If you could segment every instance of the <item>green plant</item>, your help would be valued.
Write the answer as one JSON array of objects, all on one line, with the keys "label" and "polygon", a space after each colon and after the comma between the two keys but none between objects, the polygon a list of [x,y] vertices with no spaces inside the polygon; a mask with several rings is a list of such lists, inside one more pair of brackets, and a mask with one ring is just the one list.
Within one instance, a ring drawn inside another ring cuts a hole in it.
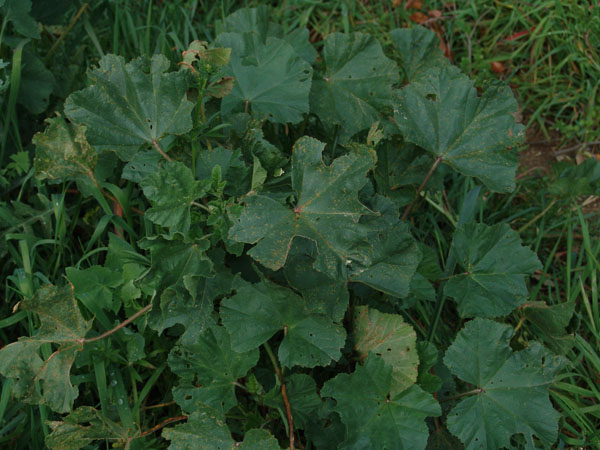
[{"label": "green plant", "polygon": [[[160,429],[172,448],[234,448],[279,448],[283,442],[314,448],[422,448],[451,432],[469,448],[550,447],[558,438],[558,415],[550,402],[548,389],[566,360],[522,336],[502,319],[528,300],[527,277],[542,265],[508,225],[474,222],[480,192],[509,192],[515,188],[515,148],[524,131],[513,119],[517,105],[506,85],[492,84],[480,97],[469,79],[445,61],[437,47],[437,36],[421,28],[394,30],[389,34],[399,62],[387,58],[375,37],[358,33],[328,35],[319,60],[304,28],[287,32],[268,20],[267,8],[243,9],[223,20],[214,46],[195,41],[184,54],[180,70],[171,73],[166,57],[139,58],[126,64],[123,58],[107,54],[89,74],[90,86],[69,96],[62,115],[49,119],[47,129],[34,137],[36,180],[48,188],[75,190],[84,200],[77,207],[98,218],[95,230],[83,240],[84,256],[65,270],[66,281],[31,273],[26,239],[21,247],[24,273],[16,271],[10,281],[21,298],[16,314],[29,323],[20,340],[0,350],[0,373],[5,377],[0,412],[8,410],[8,392],[18,402],[38,406],[48,448],[81,448],[98,441],[133,448],[161,448],[167,444],[153,434]],[[447,211],[436,195],[453,182],[466,191],[459,215]],[[422,208],[426,203],[443,212],[450,225],[431,227]],[[435,244],[446,233],[454,237],[439,259]],[[413,318],[410,309],[429,311],[425,327]],[[455,315],[455,323],[441,323],[443,308]],[[76,229],[62,209],[63,231]]]}]

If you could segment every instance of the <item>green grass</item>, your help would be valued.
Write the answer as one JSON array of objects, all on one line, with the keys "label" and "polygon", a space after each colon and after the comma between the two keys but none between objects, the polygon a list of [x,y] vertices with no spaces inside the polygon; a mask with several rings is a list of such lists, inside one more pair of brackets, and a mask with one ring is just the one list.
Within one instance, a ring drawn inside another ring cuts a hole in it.
[{"label": "green grass", "polygon": [[[22,171],[8,165],[10,155],[23,150],[31,155],[30,137],[43,126],[43,116],[60,108],[68,92],[83,87],[85,68],[95,64],[104,53],[117,53],[128,59],[160,52],[175,60],[193,39],[213,40],[216,22],[240,6],[238,2],[123,0],[74,4],[65,15],[63,36],[46,33],[34,47],[41,55],[53,48],[49,67],[60,81],[46,113],[36,116],[24,112],[17,102],[23,44],[6,45],[9,28],[2,27],[0,56],[12,63],[7,75],[8,88],[2,96],[0,166],[6,182],[0,195],[0,277],[4,280],[3,301],[0,305],[0,337],[5,344],[36,329],[35,318],[23,311],[12,315],[11,308],[23,297],[31,295],[41,284],[62,279],[64,267],[96,264],[103,259],[107,233],[124,224],[113,220],[110,204],[76,194],[74,185],[43,186],[33,179],[33,169]],[[471,0],[445,10],[442,1],[422,2],[443,12],[443,35],[453,51],[456,64],[483,84],[500,77],[512,85],[531,125],[536,123],[545,131],[559,129],[565,142],[598,142],[600,109],[596,96],[600,86],[600,15],[594,1],[571,1],[511,2]],[[474,206],[475,217],[482,222],[508,222],[538,254],[545,268],[532,283],[530,300],[553,305],[575,302],[575,314],[565,330],[574,336],[572,349],[566,355],[572,363],[552,389],[552,399],[562,415],[560,440],[569,446],[600,446],[600,308],[599,299],[600,247],[598,214],[583,212],[576,202],[556,201],[546,190],[552,176],[522,177],[515,192],[503,196],[484,192]],[[393,9],[385,2],[291,0],[273,9],[273,16],[287,28],[306,26],[317,40],[335,31],[359,31],[372,33],[385,44],[388,30],[409,24],[412,10]],[[116,411],[122,421],[140,423],[143,410],[149,424],[154,418],[144,408],[153,389],[153,401],[169,395],[159,387],[162,367],[154,368],[149,362],[124,368],[117,360],[107,365],[104,361],[96,363],[89,377],[94,380],[102,410],[109,401],[109,383],[131,386],[134,405]],[[16,405],[10,402],[11,383],[4,381],[0,394],[0,447],[41,449],[49,429],[45,422],[51,415],[45,407]],[[445,257],[451,245],[449,238],[473,182],[469,180],[455,184],[440,196],[430,196],[417,206],[432,235],[419,236]],[[436,312],[434,303],[424,303],[406,313],[420,336],[426,337]],[[461,325],[450,301],[444,305],[433,341],[440,342]],[[544,338],[521,309],[510,320],[520,328],[514,343],[522,337]],[[499,75],[490,71],[490,62],[503,62],[507,71]],[[128,203],[130,194],[124,189],[112,193]],[[163,351],[158,340],[145,344],[157,352]],[[510,41],[506,39],[526,31]]]}]

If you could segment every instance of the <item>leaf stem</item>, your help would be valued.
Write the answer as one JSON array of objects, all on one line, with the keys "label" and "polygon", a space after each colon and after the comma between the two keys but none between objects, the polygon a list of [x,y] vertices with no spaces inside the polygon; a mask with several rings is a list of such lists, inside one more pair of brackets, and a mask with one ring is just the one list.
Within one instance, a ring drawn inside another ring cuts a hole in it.
[{"label": "leaf stem", "polygon": [[171,417],[166,419],[157,425],[143,432],[137,436],[134,437],[137,438],[143,437],[157,431],[170,423],[178,421],[187,420],[188,418],[187,416],[181,415],[182,416]]},{"label": "leaf stem", "polygon": [[429,180],[437,167],[442,160],[442,156],[438,156],[433,163],[421,184],[417,189],[414,199],[410,203],[405,210],[400,220],[406,220],[419,197],[420,193],[424,188],[426,184]]},{"label": "leaf stem", "polygon": [[171,162],[172,160],[172,158],[167,155],[162,149],[158,143],[158,141],[156,140],[152,140],[152,143],[155,148],[167,161]]},{"label": "leaf stem", "polygon": [[485,392],[483,388],[478,388],[473,390],[459,394],[440,400],[439,403],[443,403],[454,400],[464,397],[483,393]]},{"label": "leaf stem", "polygon": [[295,450],[294,440],[293,417],[291,412],[291,408],[287,394],[286,388],[282,373],[279,367],[275,356],[267,341],[263,345],[269,357],[274,368],[281,385],[281,390],[282,396],[286,411],[287,418],[289,426],[289,434],[290,450]]},{"label": "leaf stem", "polygon": [[191,205],[192,205],[200,208],[210,213],[212,213],[212,211],[206,206],[200,203],[193,201],[192,200]]},{"label": "leaf stem", "polygon": [[120,329],[126,326],[135,320],[142,315],[149,311],[152,307],[152,303],[150,303],[127,319],[112,329],[107,331],[101,335],[90,338],[85,338],[80,341],[84,344],[97,341],[102,339],[114,333]]}]

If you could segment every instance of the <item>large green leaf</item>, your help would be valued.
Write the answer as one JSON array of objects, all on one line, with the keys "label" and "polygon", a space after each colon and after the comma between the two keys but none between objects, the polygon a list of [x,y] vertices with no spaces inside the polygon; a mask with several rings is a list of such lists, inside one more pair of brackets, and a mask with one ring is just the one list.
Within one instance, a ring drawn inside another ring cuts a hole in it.
[{"label": "large green leaf", "polygon": [[[41,323],[40,327],[32,337],[22,337],[16,342],[8,345],[0,351],[0,375],[14,379],[12,394],[28,403],[48,405],[54,411],[63,413],[70,411],[79,391],[70,381],[70,370],[77,353],[83,349],[83,339],[91,327],[91,323],[84,320],[80,312],[71,286],[59,287],[47,285],[38,290],[33,298],[22,300],[20,308],[38,314]],[[44,344],[55,344],[58,348],[46,358],[40,357],[38,353]]]},{"label": "large green leaf", "polygon": [[440,407],[433,397],[415,385],[396,395],[391,393],[394,385],[392,367],[385,364],[382,358],[371,353],[364,366],[358,365],[352,374],[340,374],[325,383],[321,392],[321,396],[332,397],[338,402],[334,410],[338,412],[346,428],[346,439],[339,448],[348,449],[397,449],[416,450],[425,448],[428,436],[428,428],[425,422],[426,417],[441,415]]},{"label": "large green leaf", "polygon": [[456,300],[459,312],[462,317],[495,317],[509,314],[512,310],[526,301],[528,292],[524,277],[542,267],[535,253],[522,245],[518,234],[506,224],[490,225],[470,223],[462,226],[455,231],[452,247],[458,263],[465,272],[451,278],[445,285],[444,293]]},{"label": "large green leaf", "polygon": [[369,129],[374,122],[381,120],[383,110],[392,106],[392,87],[399,79],[397,65],[385,56],[380,44],[373,36],[361,33],[344,34],[340,33],[332,33],[326,38],[323,53],[325,72],[314,79],[310,97],[311,111],[319,116],[321,121],[330,126],[339,125],[344,136],[349,137],[362,130]]},{"label": "large green leaf", "polygon": [[353,325],[354,348],[362,359],[366,359],[371,352],[382,358],[393,370],[393,383],[390,390],[392,396],[400,393],[415,383],[417,379],[417,368],[419,364],[419,359],[416,347],[416,334],[412,327],[404,322],[402,316],[395,314],[387,314],[366,306],[359,306],[354,308]]},{"label": "large green leaf", "polygon": [[218,36],[216,45],[232,48],[231,60],[224,70],[225,75],[234,77],[236,81],[231,93],[222,99],[221,114],[227,114],[233,111],[250,111],[276,123],[298,123],[309,110],[308,100],[312,76],[312,67],[298,55],[290,44],[281,39],[270,37],[263,43],[257,40],[253,34],[224,33]]},{"label": "large green leaf", "polygon": [[30,38],[39,39],[40,37],[40,33],[38,25],[34,18],[30,14],[32,4],[32,0],[3,0],[0,4],[0,12],[4,20],[12,23],[16,31],[23,36]]},{"label": "large green leaf", "polygon": [[195,105],[186,99],[187,75],[184,71],[167,73],[169,62],[163,55],[154,55],[151,60],[147,58],[138,58],[126,64],[122,56],[106,55],[100,60],[99,67],[88,72],[91,86],[70,95],[65,102],[65,113],[73,121],[87,126],[86,135],[90,144],[98,151],[109,150],[114,151],[125,161],[130,160],[142,145],[152,145],[168,135],[181,135],[192,129],[191,111]]},{"label": "large green leaf", "polygon": [[300,28],[284,33],[280,25],[273,22],[269,22],[269,11],[267,5],[261,5],[256,8],[244,8],[238,10],[226,17],[219,29],[219,33],[225,32],[240,33],[252,33],[253,39],[264,44],[269,37],[273,37],[282,39],[289,43],[294,49],[298,55],[302,57],[307,63],[312,64],[316,57],[316,53],[309,40],[309,34],[307,28]]},{"label": "large green leaf", "polygon": [[235,295],[221,302],[220,317],[231,336],[232,348],[237,352],[247,351],[264,343],[276,333],[283,331],[284,337],[279,347],[278,355],[281,364],[287,367],[299,366],[312,367],[319,365],[328,365],[332,360],[337,361],[341,355],[340,350],[344,345],[346,334],[343,327],[334,323],[326,316],[309,312],[304,300],[289,289],[270,283],[263,282],[252,284],[243,282],[238,285]]},{"label": "large green leaf", "polygon": [[231,228],[229,237],[240,242],[256,244],[248,254],[267,267],[276,270],[284,266],[293,238],[300,236],[313,240],[317,247],[318,255],[314,268],[334,278],[346,280],[348,271],[347,266],[355,260],[366,266],[369,260],[369,244],[365,239],[368,233],[368,228],[358,223],[361,216],[371,212],[358,201],[357,192],[367,181],[365,175],[375,164],[375,153],[365,146],[352,147],[350,153],[338,158],[328,167],[323,163],[322,154],[325,144],[311,138],[305,137],[298,140],[294,146],[292,160],[292,186],[297,195],[297,204],[293,209],[265,195],[256,195],[246,198],[247,206]]},{"label": "large green leaf", "polygon": [[162,226],[170,227],[171,231],[178,231],[185,232],[189,230],[191,222],[191,206],[194,201],[205,194],[208,187],[207,183],[195,180],[191,170],[183,163],[174,161],[165,163],[160,170],[144,178],[140,184],[146,197],[151,201],[152,207],[147,210],[145,216],[151,221]]},{"label": "large green leaf", "polygon": [[515,123],[514,115],[519,108],[509,87],[501,84],[493,84],[479,98],[472,82],[451,65],[431,70],[419,80],[408,85],[399,91],[394,113],[394,119],[407,141],[414,143],[437,156],[441,161],[463,174],[481,179],[491,190],[503,192],[512,191],[515,186],[515,174],[517,166],[516,151],[507,149],[516,145],[523,136],[523,126]]},{"label": "large green leaf", "polygon": [[467,324],[446,352],[444,362],[454,375],[475,387],[473,395],[460,401],[449,414],[447,424],[450,431],[462,440],[467,449],[496,449],[511,447],[510,436],[519,433],[525,436],[527,450],[537,448],[533,438],[535,434],[545,447],[550,447],[557,439],[559,413],[553,409],[548,394],[548,389],[565,362],[562,358],[551,354],[536,342],[531,342],[528,348],[513,353],[509,345],[513,332],[512,327],[489,320],[477,318]]},{"label": "large green leaf", "polygon": [[81,177],[87,177],[94,178],[94,169],[99,157],[88,143],[85,136],[85,127],[67,123],[65,119],[61,117],[45,119],[48,125],[44,131],[38,133],[33,137],[32,141],[36,148],[36,154],[34,162],[36,177],[40,180],[48,180],[51,184]]},{"label": "large green leaf", "polygon": [[192,344],[182,345],[174,347],[169,354],[168,360],[171,371],[181,377],[180,383],[173,389],[173,395],[175,399],[185,412],[193,413],[198,403],[202,403],[225,412],[237,404],[234,384],[238,378],[245,377],[249,369],[256,365],[259,355],[258,349],[254,348],[242,353],[234,352],[231,348],[229,335],[223,327],[214,326],[209,328]]},{"label": "large green leaf", "polygon": [[113,443],[115,446],[124,445],[129,436],[128,431],[118,424],[109,419],[105,414],[89,406],[81,406],[72,412],[61,421],[52,421],[48,423],[52,431],[45,439],[46,444],[50,450],[78,450],[87,446],[95,441],[100,440]]},{"label": "large green leaf", "polygon": [[400,67],[404,71],[408,84],[417,81],[426,76],[428,70],[444,66],[449,63],[444,56],[439,46],[440,43],[439,38],[434,32],[421,26],[417,26],[409,29],[405,28],[392,30],[389,34],[392,41],[400,57]]}]

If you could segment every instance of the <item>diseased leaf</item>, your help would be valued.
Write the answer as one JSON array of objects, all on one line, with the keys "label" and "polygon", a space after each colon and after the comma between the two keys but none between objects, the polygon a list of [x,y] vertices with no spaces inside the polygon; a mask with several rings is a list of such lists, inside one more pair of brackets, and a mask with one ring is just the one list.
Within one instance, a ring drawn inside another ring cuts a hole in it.
[{"label": "diseased leaf", "polygon": [[77,179],[82,176],[94,179],[94,171],[98,158],[97,154],[88,143],[85,137],[85,127],[67,123],[63,117],[45,119],[48,125],[43,132],[39,132],[33,137],[32,141],[36,148],[36,154],[34,162],[36,177],[40,180],[47,180],[51,183],[57,183],[72,179]]},{"label": "diseased leaf", "polygon": [[128,437],[128,430],[107,418],[102,412],[88,406],[81,406],[72,412],[61,421],[52,421],[47,423],[53,431],[46,437],[45,442],[50,450],[78,450],[98,440],[108,441],[117,446],[126,442]]},{"label": "diseased leaf", "polygon": [[178,375],[181,379],[173,391],[174,398],[186,413],[193,413],[199,403],[208,405],[225,413],[237,404],[234,384],[238,378],[244,377],[247,373],[258,361],[259,355],[258,348],[254,348],[246,352],[240,353],[231,350],[230,339],[225,328],[218,326],[212,326],[200,335],[194,343],[174,347],[169,354],[168,362],[172,372]]},{"label": "diseased leaf", "polygon": [[[310,421],[312,416],[322,404],[322,400],[317,394],[315,381],[311,376],[304,374],[293,374],[285,379],[286,392],[292,414],[295,429],[304,429]],[[281,387],[277,385],[265,395],[264,401],[267,406],[277,408],[285,414],[285,407],[281,392]]]},{"label": "diseased leaf", "polygon": [[[39,316],[41,325],[32,337],[24,337],[0,350],[0,374],[14,380],[12,391],[16,397],[28,403],[46,405],[54,411],[62,413],[70,412],[79,390],[70,382],[70,370],[77,353],[83,349],[83,339],[91,327],[91,323],[84,320],[80,312],[71,287],[67,286],[61,288],[51,285],[46,285],[38,290],[33,298],[21,300],[21,308],[35,313]],[[58,348],[45,360],[37,354],[44,343],[54,343]]]},{"label": "diseased leaf", "polygon": [[370,128],[373,123],[381,120],[383,109],[392,107],[392,85],[399,80],[397,65],[385,56],[380,44],[373,36],[357,32],[352,34],[333,33],[326,37],[323,53],[325,69],[323,74],[315,78],[310,96],[311,112],[315,113],[323,123],[329,126],[340,125],[344,136],[349,137],[360,131]]},{"label": "diseased leaf", "polygon": [[357,199],[358,190],[366,183],[366,172],[374,166],[375,156],[373,151],[363,146],[354,146],[349,154],[338,158],[328,167],[323,163],[322,154],[325,145],[314,139],[305,137],[298,140],[294,146],[292,160],[292,186],[297,195],[297,205],[292,209],[267,196],[255,195],[246,198],[247,205],[229,232],[229,236],[236,241],[255,244],[248,254],[265,266],[276,271],[285,264],[290,247],[294,238],[300,236],[313,240],[317,247],[318,256],[314,268],[335,279],[347,279],[348,266],[354,259],[365,265],[369,262],[369,245],[365,239],[368,233],[368,228],[358,223],[361,216],[372,213]]},{"label": "diseased leaf", "polygon": [[233,112],[248,111],[266,117],[269,121],[277,123],[298,123],[309,110],[308,99],[312,76],[312,67],[297,54],[292,46],[282,39],[270,37],[262,44],[253,34],[223,33],[217,37],[217,45],[232,48],[232,57],[229,63],[224,69],[224,74],[235,78],[236,82],[231,93],[221,101],[221,111],[223,115]]},{"label": "diseased leaf", "polygon": [[130,161],[142,145],[151,145],[168,135],[181,135],[191,130],[192,126],[191,111],[195,105],[186,99],[187,74],[183,72],[167,72],[170,63],[163,55],[155,55],[150,59],[141,57],[126,64],[122,56],[106,55],[99,61],[99,67],[88,72],[88,76],[91,86],[71,94],[65,102],[65,113],[73,121],[87,126],[86,135],[89,142],[98,152],[106,150],[115,151],[121,160]]},{"label": "diseased leaf", "polygon": [[477,318],[471,321],[460,331],[452,345],[448,349],[443,361],[454,375],[475,387],[475,392],[458,403],[449,414],[447,424],[450,431],[461,439],[467,449],[496,449],[511,447],[510,437],[514,434],[524,434],[527,449],[533,450],[536,446],[533,438],[534,434],[545,447],[550,447],[557,438],[559,413],[553,409],[547,391],[565,360],[551,354],[536,342],[530,342],[529,348],[513,353],[509,345],[513,332],[512,327],[489,320]]},{"label": "diseased leaf", "polygon": [[220,316],[231,337],[232,347],[235,351],[241,352],[256,348],[268,340],[277,332],[284,331],[284,337],[279,347],[278,355],[281,364],[287,367],[298,365],[305,367],[313,367],[319,365],[328,365],[332,360],[337,361],[341,355],[340,350],[344,345],[346,334],[343,327],[334,323],[326,316],[308,312],[305,301],[290,290],[271,283],[260,282],[256,284],[240,283],[236,289],[236,295],[221,302]]},{"label": "diseased leaf", "polygon": [[335,409],[346,426],[346,438],[339,448],[344,449],[366,448],[381,449],[425,449],[428,437],[428,428],[425,422],[426,417],[437,416],[441,414],[440,406],[431,395],[425,392],[415,385],[398,394],[393,394],[392,390],[394,385],[392,367],[385,364],[382,358],[371,353],[364,366],[358,365],[352,374],[340,374],[325,383],[321,391],[321,396],[332,397],[337,401]]},{"label": "diseased leaf", "polygon": [[495,317],[509,314],[512,310],[526,301],[528,293],[524,277],[542,267],[534,252],[523,246],[517,233],[506,224],[490,225],[470,223],[458,228],[455,232],[452,244],[458,263],[465,272],[448,279],[444,289],[444,294],[455,299],[461,317]]},{"label": "diseased leaf", "polygon": [[415,383],[417,379],[417,369],[419,361],[416,345],[416,334],[410,325],[406,324],[400,315],[382,313],[375,309],[364,306],[354,307],[353,324],[354,348],[362,360],[366,359],[370,352],[380,357],[393,369],[392,384],[389,389],[392,396],[400,393]]},{"label": "diseased leaf", "polygon": [[190,211],[192,203],[197,199],[205,195],[209,186],[206,182],[202,183],[195,179],[190,169],[184,163],[172,161],[164,164],[161,170],[144,178],[140,183],[145,196],[149,199],[153,206],[144,213],[146,218],[159,225],[168,227],[173,231],[188,232],[191,222]]},{"label": "diseased leaf", "polygon": [[519,108],[509,87],[501,84],[493,84],[479,98],[473,83],[452,66],[448,66],[427,71],[427,75],[398,91],[398,98],[394,112],[395,121],[406,140],[419,146],[437,156],[441,161],[464,175],[478,177],[489,189],[500,192],[514,191],[517,163],[516,152],[507,148],[515,146],[523,136],[523,126],[515,123],[514,115]]},{"label": "diseased leaf", "polygon": [[407,83],[411,83],[419,80],[426,76],[428,71],[436,68],[446,66],[448,62],[443,53],[439,47],[440,41],[438,36],[432,31],[421,26],[416,26],[409,29],[405,28],[392,30],[389,34],[392,41],[400,57],[400,66],[405,74]]},{"label": "diseased leaf", "polygon": [[252,429],[245,433],[243,442],[236,444],[236,449],[249,450],[280,450],[280,446],[274,436],[265,429]]}]

